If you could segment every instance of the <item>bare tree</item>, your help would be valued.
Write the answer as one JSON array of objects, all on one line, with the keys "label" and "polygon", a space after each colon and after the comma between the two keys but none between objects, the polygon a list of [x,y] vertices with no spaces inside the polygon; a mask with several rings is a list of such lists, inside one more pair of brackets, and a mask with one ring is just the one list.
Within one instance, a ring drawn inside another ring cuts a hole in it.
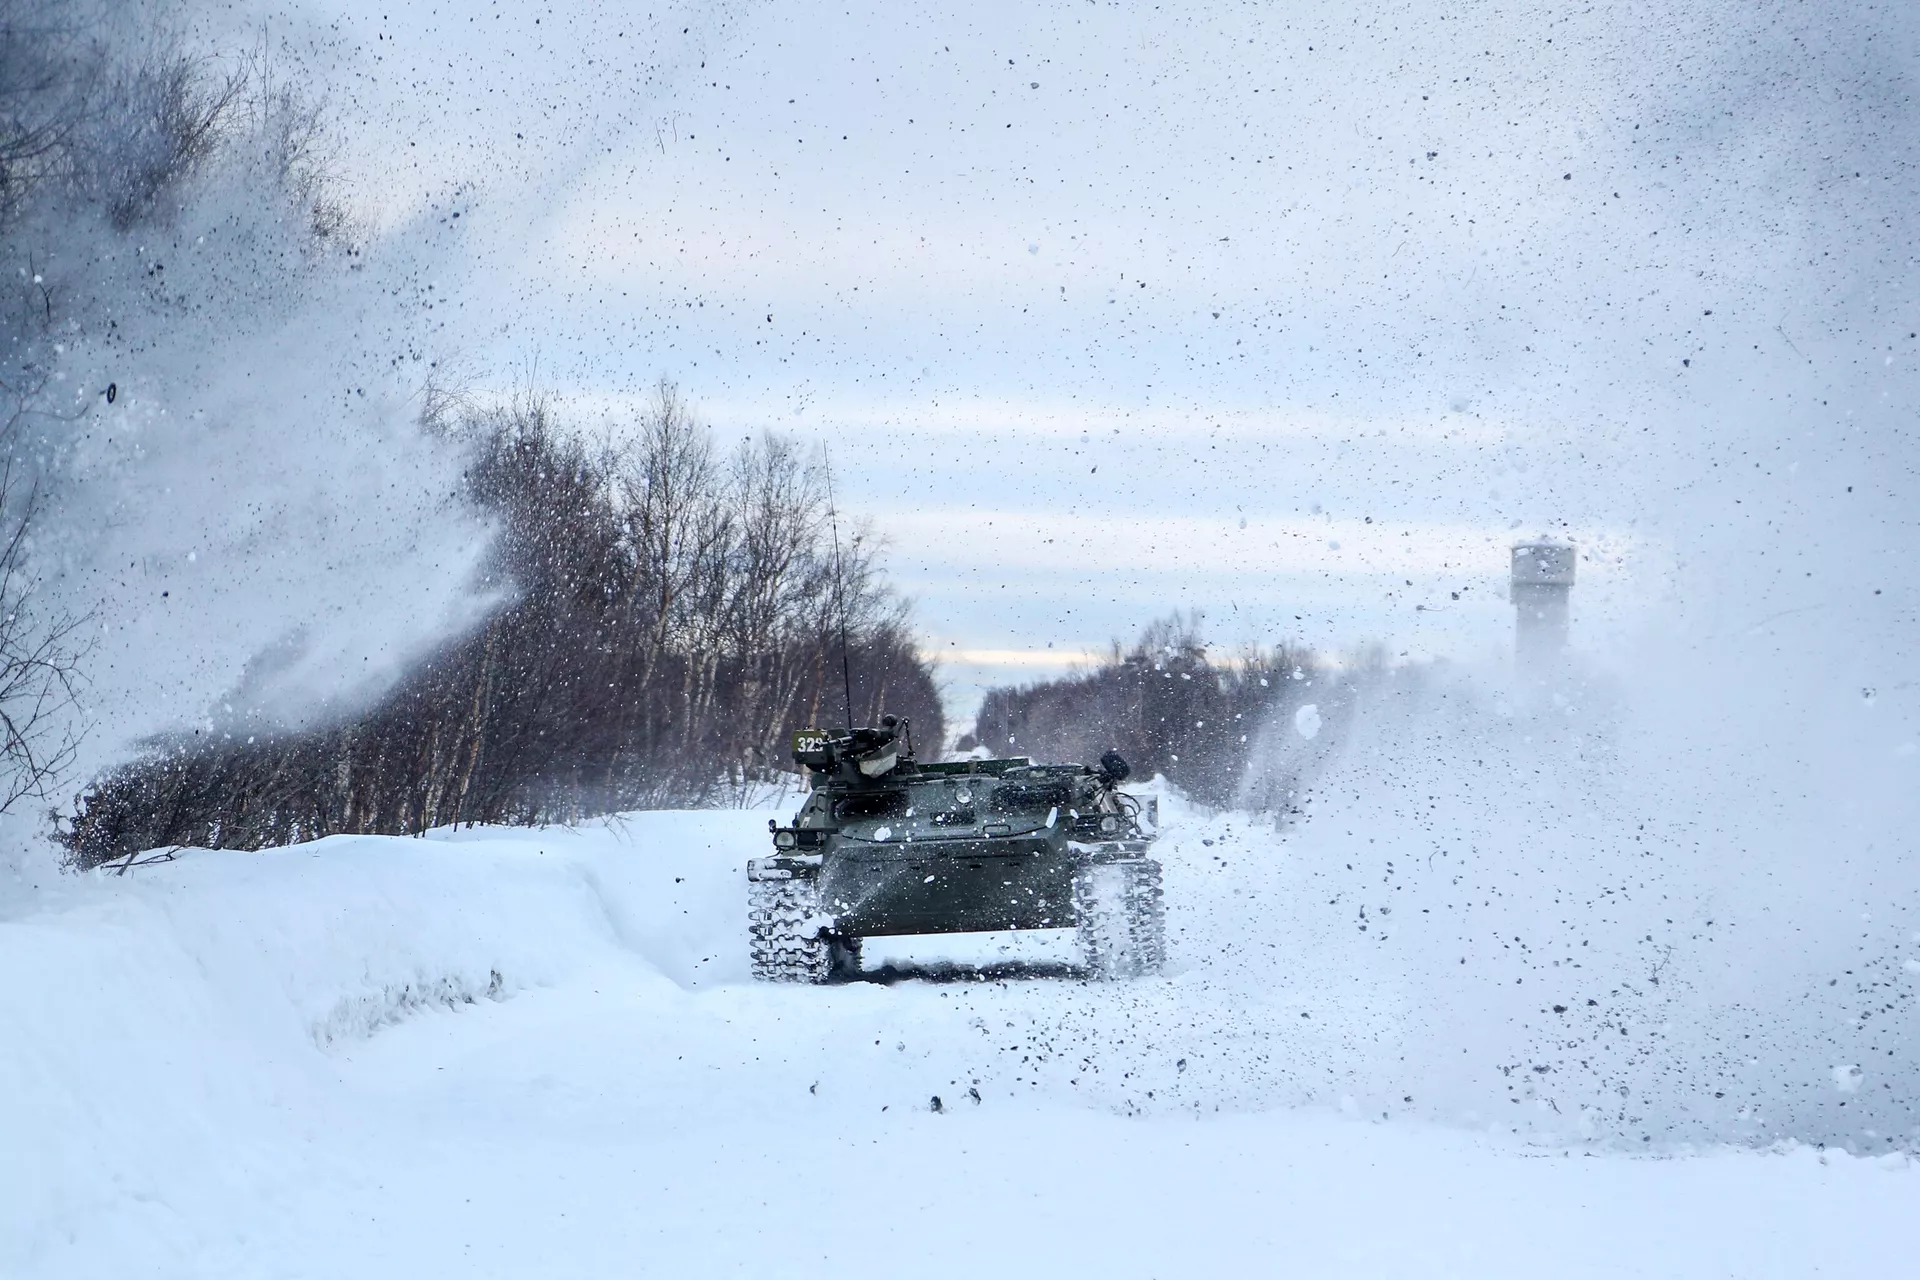
[{"label": "bare tree", "polygon": [[43,613],[35,596],[36,579],[28,556],[40,492],[26,474],[21,453],[23,424],[28,420],[33,396],[0,385],[12,402],[5,424],[0,427],[0,813],[24,799],[46,800],[64,779],[76,756],[80,731],[77,694],[83,618]]},{"label": "bare tree", "polygon": [[0,0],[0,232],[13,223],[37,189],[47,180],[61,173],[74,135],[84,126],[94,95],[104,75],[105,60],[100,50],[86,41],[60,0]]},{"label": "bare tree", "polygon": [[243,150],[265,188],[281,193],[304,223],[315,244],[337,243],[350,237],[357,223],[346,204],[338,196],[332,168],[333,148],[327,125],[327,103],[310,97],[299,84],[280,78],[270,47],[264,38],[242,66],[242,91],[230,111],[235,131],[244,141]]},{"label": "bare tree", "polygon": [[648,677],[676,632],[699,624],[690,621],[687,598],[699,591],[701,573],[710,568],[714,545],[727,534],[724,516],[713,501],[718,481],[710,437],[671,382],[664,380],[657,387],[655,404],[638,420],[635,444],[622,457],[617,481],[624,510],[628,540],[637,562],[636,593],[630,605],[634,619],[648,618],[647,669]]}]

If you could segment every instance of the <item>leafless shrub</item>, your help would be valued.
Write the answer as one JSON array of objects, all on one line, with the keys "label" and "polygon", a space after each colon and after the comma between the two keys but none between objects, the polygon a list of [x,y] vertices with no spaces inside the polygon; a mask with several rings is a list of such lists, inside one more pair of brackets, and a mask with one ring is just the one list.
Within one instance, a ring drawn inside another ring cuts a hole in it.
[{"label": "leafless shrub", "polygon": [[71,144],[76,185],[85,197],[101,205],[114,229],[124,231],[162,214],[219,149],[225,129],[248,84],[245,70],[221,74],[209,63],[172,48],[162,48],[128,70],[106,76]]},{"label": "leafless shrub", "polygon": [[280,202],[299,220],[300,230],[318,246],[349,240],[355,224],[331,170],[325,104],[277,72],[266,40],[244,55],[223,62],[197,54],[164,33],[148,33],[147,51],[132,63],[116,57],[58,0],[0,0],[0,234],[17,224],[41,192],[57,192],[56,200],[98,209],[111,229],[122,232],[170,217],[215,167],[237,175],[252,192]]}]

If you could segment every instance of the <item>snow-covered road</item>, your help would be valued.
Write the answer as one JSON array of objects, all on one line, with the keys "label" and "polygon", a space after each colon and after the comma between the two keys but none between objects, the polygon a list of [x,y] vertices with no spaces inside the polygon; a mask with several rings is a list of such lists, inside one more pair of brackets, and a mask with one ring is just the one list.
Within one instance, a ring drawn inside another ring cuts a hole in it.
[{"label": "snow-covered road", "polygon": [[[1278,902],[1303,839],[1247,830],[1245,819],[1176,814],[1166,840],[1174,961],[1166,978],[1115,987],[1063,979],[879,982],[824,989],[759,988],[745,981],[741,859],[765,838],[762,814],[642,814],[581,832],[474,831],[422,840],[340,839],[264,855],[196,853],[139,875],[62,885],[0,920],[0,1153],[0,1275],[29,1277],[762,1275],[766,1276],[1867,1276],[1905,1273],[1920,1184],[1906,1157],[1779,1149],[1573,1146],[1431,1117],[1411,1092],[1434,1073],[1407,994],[1359,943],[1313,936]],[[1409,1082],[1400,1106],[1379,1102],[1388,1080]]]}]

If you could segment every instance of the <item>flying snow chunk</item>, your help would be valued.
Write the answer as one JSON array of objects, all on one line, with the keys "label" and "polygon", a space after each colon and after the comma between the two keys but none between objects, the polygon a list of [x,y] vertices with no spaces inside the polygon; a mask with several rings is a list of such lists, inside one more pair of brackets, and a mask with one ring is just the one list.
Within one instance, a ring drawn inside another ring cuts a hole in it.
[{"label": "flying snow chunk", "polygon": [[1832,1074],[1837,1090],[1844,1093],[1857,1092],[1863,1079],[1863,1069],[1856,1064],[1834,1066]]},{"label": "flying snow chunk", "polygon": [[1314,739],[1322,728],[1323,720],[1315,703],[1300,706],[1294,716],[1294,727],[1301,737],[1308,740]]}]

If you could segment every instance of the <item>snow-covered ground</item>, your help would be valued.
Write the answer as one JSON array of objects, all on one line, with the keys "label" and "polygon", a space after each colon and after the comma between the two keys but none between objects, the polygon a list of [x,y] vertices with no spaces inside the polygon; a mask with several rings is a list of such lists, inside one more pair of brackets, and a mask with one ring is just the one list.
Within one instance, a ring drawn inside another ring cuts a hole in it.
[{"label": "snow-covered ground", "polygon": [[895,571],[964,691],[1125,635],[1163,608],[1211,609],[1221,642],[1382,642],[1394,658],[1505,647],[1507,539],[1557,529],[1583,546],[1573,640],[1628,692],[1519,709],[1493,682],[1390,676],[1364,713],[1249,726],[1247,809],[1310,783],[1297,824],[1167,805],[1168,973],[1121,986],[1077,979],[1067,936],[875,946],[875,982],[796,990],[746,980],[744,860],[765,844],[764,813],[646,813],[580,829],[336,839],[263,854],[194,851],[120,875],[58,876],[0,830],[0,1277],[765,1276],[1894,1276],[1912,1273],[1920,1204],[1920,685],[1913,680],[1916,151],[1913,6],[1737,3],[1429,6],[751,5],[496,4],[489,19],[360,0],[99,6],[176,17],[210,58],[260,45],[335,105],[342,193],[371,219],[351,273],[287,253],[272,220],[215,192],[129,256],[109,237],[90,296],[60,283],[86,256],[62,238],[44,300],[92,322],[50,374],[91,411],[39,533],[53,595],[94,626],[84,775],[149,734],[257,706],[290,724],[357,705],[495,601],[468,578],[486,540],[452,493],[459,466],[411,429],[424,370],[471,363],[483,398],[541,377],[579,430],[618,429],[659,374],[681,379],[724,437],[773,424],[834,446],[841,507],[896,537]]},{"label": "snow-covered ground", "polygon": [[1069,939],[968,940],[976,967],[943,965],[960,947],[889,946],[890,980],[821,989],[759,987],[746,980],[743,860],[765,842],[764,813],[639,813],[578,830],[466,830],[418,840],[344,837],[266,854],[188,852],[172,863],[39,886],[0,922],[0,1276],[818,1276],[1894,1276],[1910,1269],[1920,1178],[1899,1151],[1863,1156],[1791,1142],[1726,1145],[1567,1119],[1590,1080],[1508,1101],[1500,1062],[1436,1063],[1443,1024],[1472,1003],[1411,985],[1383,942],[1307,890],[1351,855],[1325,816],[1291,833],[1170,803],[1165,836],[1172,964],[1158,980],[1105,986],[1062,975]]}]

